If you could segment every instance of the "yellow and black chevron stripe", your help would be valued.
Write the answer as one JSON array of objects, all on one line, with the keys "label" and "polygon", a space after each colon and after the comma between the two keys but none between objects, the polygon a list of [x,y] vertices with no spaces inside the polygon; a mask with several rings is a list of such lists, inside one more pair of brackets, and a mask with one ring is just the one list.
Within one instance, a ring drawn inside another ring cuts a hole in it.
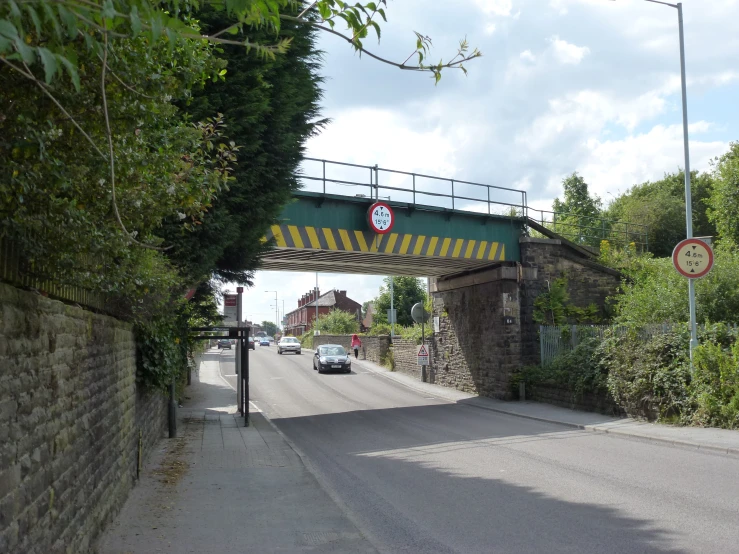
[{"label": "yellow and black chevron stripe", "polygon": [[266,240],[274,238],[278,247],[285,248],[378,253],[448,258],[455,258],[500,261],[505,260],[505,244],[497,242],[471,239],[459,239],[396,233],[377,235],[369,231],[365,231],[311,227],[302,227],[291,225],[273,225],[267,233]]}]

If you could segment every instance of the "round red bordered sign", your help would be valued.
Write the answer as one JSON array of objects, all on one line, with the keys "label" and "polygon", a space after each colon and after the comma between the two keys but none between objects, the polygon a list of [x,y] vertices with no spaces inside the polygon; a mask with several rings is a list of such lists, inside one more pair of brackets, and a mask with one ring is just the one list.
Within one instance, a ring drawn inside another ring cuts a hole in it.
[{"label": "round red bordered sign", "polygon": [[369,207],[368,214],[368,219],[369,225],[372,231],[378,234],[385,234],[391,231],[394,224],[394,214],[391,208],[387,203],[381,202],[376,202]]},{"label": "round red bordered sign", "polygon": [[713,265],[714,259],[714,255],[711,247],[706,243],[698,239],[691,238],[682,241],[674,248],[672,256],[673,264],[677,271],[685,277],[690,279],[702,277],[709,273]]}]

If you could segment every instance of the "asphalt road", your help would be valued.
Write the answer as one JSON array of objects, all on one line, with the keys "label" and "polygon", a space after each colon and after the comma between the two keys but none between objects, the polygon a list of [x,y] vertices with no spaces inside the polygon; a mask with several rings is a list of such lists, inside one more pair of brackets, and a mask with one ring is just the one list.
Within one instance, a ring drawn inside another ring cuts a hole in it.
[{"label": "asphalt road", "polygon": [[[319,374],[311,367],[312,353],[278,356],[273,345],[250,352],[252,401],[305,453],[323,481],[375,545],[383,552],[434,553],[470,552],[491,553],[661,553],[666,552],[739,553],[739,460],[731,457],[607,436],[502,414],[426,396],[357,366],[351,374]],[[235,385],[231,352],[222,352],[222,374]]]}]

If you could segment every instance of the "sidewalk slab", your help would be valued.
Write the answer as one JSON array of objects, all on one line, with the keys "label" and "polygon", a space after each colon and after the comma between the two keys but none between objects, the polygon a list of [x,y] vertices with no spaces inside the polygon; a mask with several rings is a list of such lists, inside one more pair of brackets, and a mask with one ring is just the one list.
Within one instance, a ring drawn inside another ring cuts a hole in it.
[{"label": "sidewalk slab", "polygon": [[424,394],[462,404],[515,416],[563,425],[588,431],[606,433],[622,437],[735,456],[739,457],[739,431],[714,428],[680,427],[646,422],[628,418],[618,418],[595,413],[579,411],[542,403],[527,401],[523,402],[498,400],[460,391],[439,385],[421,382],[409,375],[391,371],[369,360],[352,360],[356,365]]},{"label": "sidewalk slab", "polygon": [[220,376],[217,354],[206,355],[187,393],[190,399],[178,415],[178,439],[164,439],[145,467],[141,478],[119,515],[97,544],[100,554],[147,553],[199,553],[240,554],[245,552],[316,553],[377,552],[325,491],[294,450],[261,413],[253,413],[248,428],[236,411],[236,394]]}]

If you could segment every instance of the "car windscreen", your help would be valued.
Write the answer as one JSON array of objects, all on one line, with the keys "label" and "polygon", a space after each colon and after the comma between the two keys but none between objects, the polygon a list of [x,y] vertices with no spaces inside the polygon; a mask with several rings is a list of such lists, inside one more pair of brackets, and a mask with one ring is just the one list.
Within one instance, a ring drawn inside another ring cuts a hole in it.
[{"label": "car windscreen", "polygon": [[282,342],[287,343],[298,343],[298,341],[296,338],[288,337],[282,339]]},{"label": "car windscreen", "polygon": [[321,348],[321,355],[326,356],[345,356],[346,352],[344,348],[340,346],[332,346],[330,347],[325,347]]}]

